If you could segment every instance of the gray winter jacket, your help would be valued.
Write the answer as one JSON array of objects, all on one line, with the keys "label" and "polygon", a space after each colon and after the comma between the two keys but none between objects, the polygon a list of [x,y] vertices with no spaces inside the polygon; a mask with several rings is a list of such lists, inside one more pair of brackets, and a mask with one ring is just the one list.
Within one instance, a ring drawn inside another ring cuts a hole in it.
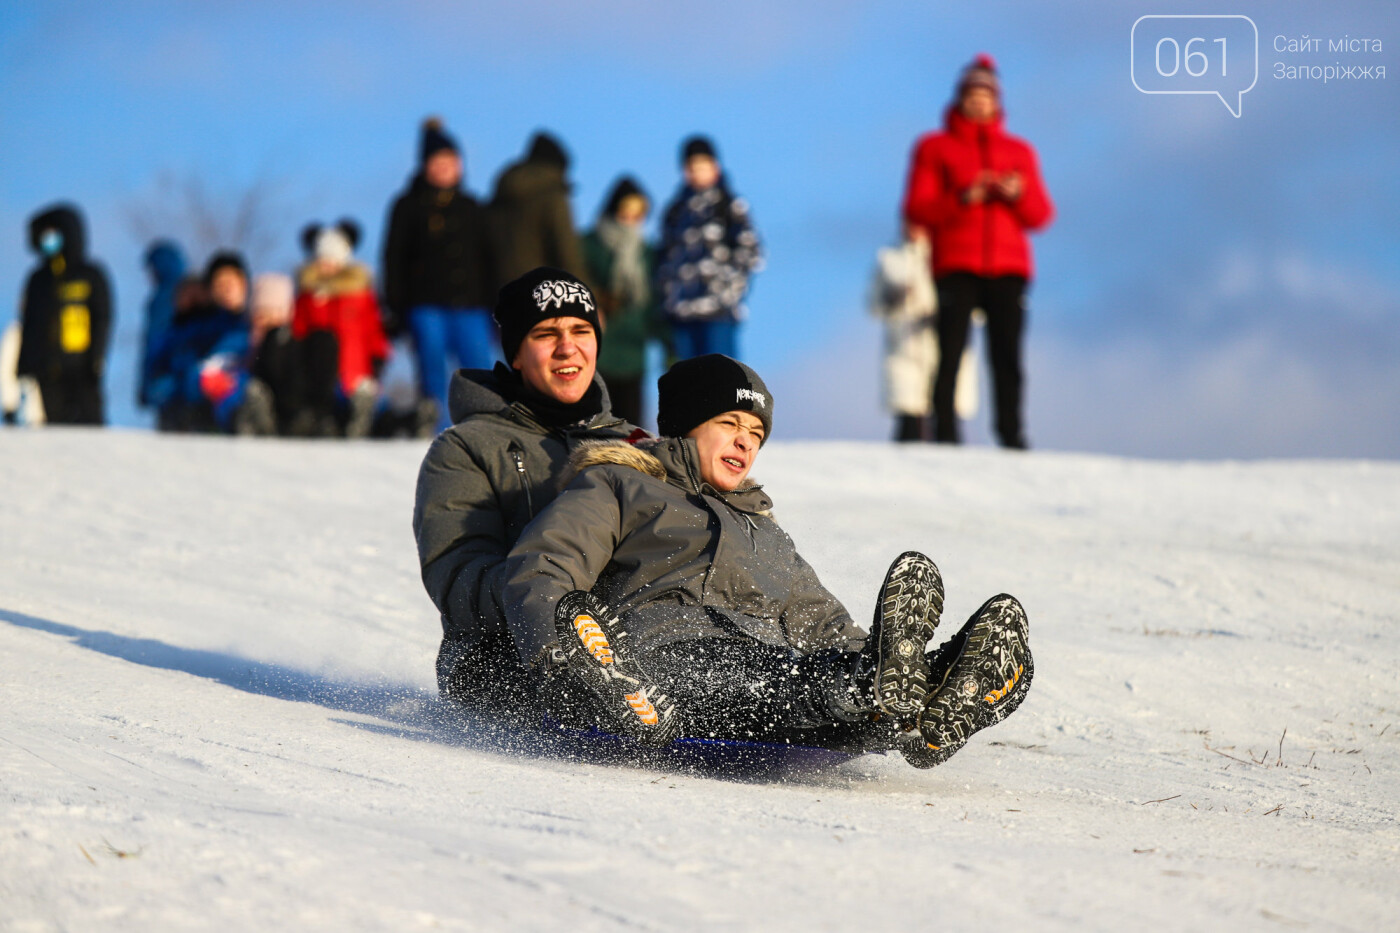
[{"label": "gray winter jacket", "polygon": [[477,642],[483,631],[505,632],[500,605],[504,560],[527,523],[557,494],[559,476],[572,450],[586,439],[622,439],[640,430],[611,414],[606,388],[602,386],[602,412],[586,422],[558,429],[543,425],[523,403],[508,403],[500,393],[496,374],[481,370],[458,370],[450,385],[449,408],[455,424],[435,439],[421,464],[417,483],[413,520],[424,587],[440,612],[445,638]]},{"label": "gray winter jacket", "polygon": [[555,636],[553,618],[556,601],[572,589],[591,590],[626,620],[634,651],[640,654],[679,641],[711,637],[751,637],[766,644],[789,647],[803,654],[830,647],[857,651],[866,638],[840,603],[821,584],[812,568],[799,556],[791,539],[770,516],[771,502],[760,486],[747,485],[727,495],[700,481],[696,443],[690,439],[666,439],[656,442],[587,444],[575,453],[563,477],[575,474],[561,495],[526,528],[506,562],[505,613],[522,660],[532,662]]}]

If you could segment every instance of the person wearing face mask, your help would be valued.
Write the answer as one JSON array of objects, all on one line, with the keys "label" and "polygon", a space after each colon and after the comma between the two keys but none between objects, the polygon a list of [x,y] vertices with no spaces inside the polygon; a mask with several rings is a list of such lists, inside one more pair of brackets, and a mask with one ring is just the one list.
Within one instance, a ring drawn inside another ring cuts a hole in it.
[{"label": "person wearing face mask", "polygon": [[651,279],[654,268],[654,252],[645,240],[644,227],[651,205],[643,188],[630,176],[623,176],[612,186],[594,228],[583,237],[583,251],[590,278],[597,285],[601,321],[609,337],[598,358],[598,370],[609,387],[615,413],[637,424],[642,422],[642,390],[648,340],[660,336]]},{"label": "person wearing face mask", "polygon": [[988,601],[951,640],[928,651],[943,605],[943,582],[934,562],[912,550],[894,560],[881,587],[870,632],[859,629],[772,517],[772,499],[748,476],[773,427],[773,396],[754,370],[728,356],[712,354],[677,362],[658,382],[660,440],[583,445],[572,457],[562,478],[569,485],[522,533],[505,564],[504,610],[520,661],[534,672],[540,702],[566,726],[620,732],[654,745],[679,737],[770,741],[861,751],[899,750],[918,768],[938,764],[960,748],[972,733],[1006,718],[1025,698],[1033,672],[1025,613],[1018,601],[1004,594]]},{"label": "person wearing face mask", "polygon": [[20,308],[21,340],[16,375],[36,380],[48,423],[102,425],[105,420],[103,377],[113,314],[109,280],[101,265],[87,258],[85,226],[77,207],[60,203],[36,214],[29,222],[30,243],[40,260],[26,283]]}]

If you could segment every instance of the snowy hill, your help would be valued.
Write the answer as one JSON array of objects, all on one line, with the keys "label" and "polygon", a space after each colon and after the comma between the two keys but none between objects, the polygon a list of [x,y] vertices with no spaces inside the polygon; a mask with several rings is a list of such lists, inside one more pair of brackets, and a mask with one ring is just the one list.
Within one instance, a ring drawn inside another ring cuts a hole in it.
[{"label": "snowy hill", "polygon": [[944,635],[996,591],[1018,594],[1030,613],[1037,672],[1031,696],[1016,715],[931,772],[879,755],[787,781],[744,781],[568,760],[503,749],[440,715],[430,674],[439,624],[418,580],[409,519],[420,444],[241,442],[114,431],[4,431],[0,445],[0,930],[592,930],[1395,929],[1400,901],[1400,465],[1350,462],[1154,463],[1085,456],[830,443],[772,443],[756,469],[799,547],[858,619],[868,618],[885,565],[902,549],[921,548],[940,564],[949,590]]}]

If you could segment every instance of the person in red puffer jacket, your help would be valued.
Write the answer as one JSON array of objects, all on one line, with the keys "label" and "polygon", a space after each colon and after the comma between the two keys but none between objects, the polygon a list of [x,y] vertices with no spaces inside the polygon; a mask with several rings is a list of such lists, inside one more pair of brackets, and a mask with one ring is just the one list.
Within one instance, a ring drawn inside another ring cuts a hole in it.
[{"label": "person in red puffer jacket", "polygon": [[971,312],[980,307],[987,316],[987,340],[996,398],[996,432],[1004,447],[1022,449],[1028,447],[1021,418],[1022,388],[1021,343],[1025,320],[1025,292],[1034,272],[1027,232],[1043,228],[1052,219],[1053,207],[1039,171],[1035,151],[1027,142],[1004,132],[999,81],[994,60],[983,53],[964,69],[945,117],[945,130],[924,135],[915,146],[903,209],[907,223],[927,230],[932,246],[932,265],[938,292],[940,365],[933,392],[936,441],[958,444],[959,432],[954,400],[959,364],[967,339]]},{"label": "person in red puffer jacket", "polygon": [[369,433],[379,396],[378,374],[391,352],[383,327],[369,268],[353,260],[353,251],[360,238],[360,228],[351,220],[341,220],[334,226],[308,225],[301,236],[310,260],[297,272],[298,289],[292,320],[292,336],[303,345],[308,378],[307,401],[315,413],[312,429],[294,432],[325,435],[335,433],[333,411],[340,409],[346,437],[364,437]]}]

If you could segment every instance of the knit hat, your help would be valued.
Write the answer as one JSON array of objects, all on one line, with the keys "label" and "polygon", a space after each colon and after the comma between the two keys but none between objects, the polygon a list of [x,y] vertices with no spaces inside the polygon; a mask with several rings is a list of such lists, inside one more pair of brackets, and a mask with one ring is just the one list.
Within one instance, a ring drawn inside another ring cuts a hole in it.
[{"label": "knit hat", "polygon": [[442,151],[449,151],[455,154],[460,154],[460,149],[455,139],[446,132],[441,121],[438,117],[430,117],[423,122],[421,131],[419,157],[420,166],[424,164],[435,154]]},{"label": "knit hat", "polygon": [[602,343],[602,331],[595,298],[587,285],[574,275],[556,268],[539,267],[502,286],[498,294],[494,316],[500,332],[503,353],[507,362],[514,359],[524,338],[534,326],[543,321],[558,317],[577,317],[593,325],[599,348]]},{"label": "knit hat", "polygon": [[549,133],[541,131],[534,134],[531,141],[526,161],[554,165],[562,169],[567,169],[569,164],[569,157],[561,142]]},{"label": "knit hat", "polygon": [[210,287],[216,274],[223,268],[232,268],[239,272],[246,281],[248,277],[248,269],[243,257],[237,252],[224,250],[214,254],[208,262],[203,275],[203,284],[206,289]]},{"label": "knit hat", "polygon": [[764,382],[750,367],[730,357],[720,354],[710,354],[676,362],[658,381],[658,430],[662,436],[679,437],[711,418],[729,411],[748,411],[757,416],[763,424],[766,442],[772,431],[773,398]]},{"label": "knit hat", "polygon": [[956,91],[956,101],[960,102],[969,89],[976,87],[986,87],[1000,100],[1001,90],[995,61],[989,54],[982,53],[966,66],[960,76]]},{"label": "knit hat", "polygon": [[602,217],[615,217],[622,203],[626,198],[634,196],[640,197],[649,203],[650,201],[645,191],[631,175],[624,175],[616,181],[609,193],[602,211]]},{"label": "knit hat", "polygon": [[689,137],[682,143],[681,152],[681,164],[683,165],[693,157],[702,156],[718,161],[717,150],[713,141],[708,137],[697,134]]},{"label": "knit hat", "polygon": [[[301,232],[301,243],[304,253],[309,257],[318,259],[331,258],[331,254],[343,262],[348,262],[361,238],[361,228],[352,218],[342,218],[333,226],[328,227],[316,222],[306,225]],[[322,255],[323,242],[331,250],[330,254]],[[332,238],[337,241],[334,246],[329,246]]]}]

